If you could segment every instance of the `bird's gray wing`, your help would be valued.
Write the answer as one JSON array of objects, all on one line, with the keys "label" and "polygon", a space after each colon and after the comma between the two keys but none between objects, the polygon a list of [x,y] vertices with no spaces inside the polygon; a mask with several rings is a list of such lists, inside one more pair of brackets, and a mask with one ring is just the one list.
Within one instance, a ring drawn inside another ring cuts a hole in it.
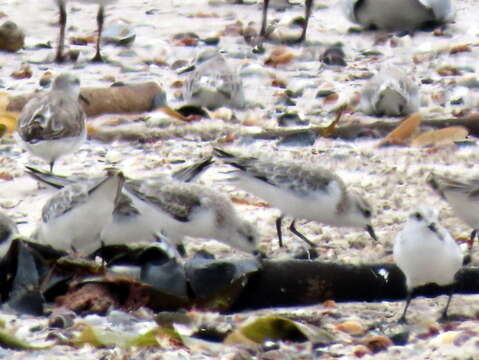
[{"label": "bird's gray wing", "polygon": [[454,17],[455,13],[454,8],[450,0],[418,0],[423,6],[427,8],[432,10],[437,20],[446,21],[452,21]]},{"label": "bird's gray wing", "polygon": [[42,219],[45,224],[61,216],[71,210],[78,205],[85,202],[89,195],[89,188],[84,184],[79,183],[67,186],[60,190],[47,201],[42,210]]},{"label": "bird's gray wing", "polygon": [[170,184],[162,183],[154,185],[150,185],[148,191],[144,191],[146,185],[141,183],[141,181],[129,181],[126,185],[126,189],[145,202],[150,203],[167,213],[179,221],[185,222],[189,220],[191,214],[195,207],[201,206],[200,198],[194,192],[188,191],[173,182]]}]

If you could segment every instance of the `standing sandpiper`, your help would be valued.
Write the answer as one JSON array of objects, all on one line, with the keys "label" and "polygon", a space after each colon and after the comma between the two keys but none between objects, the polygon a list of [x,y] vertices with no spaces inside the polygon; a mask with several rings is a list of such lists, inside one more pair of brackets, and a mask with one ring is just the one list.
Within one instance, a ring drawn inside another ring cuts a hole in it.
[{"label": "standing sandpiper", "polygon": [[65,73],[60,75],[55,79],[51,90],[47,93],[31,99],[24,107],[20,115],[15,138],[20,145],[31,153],[47,161],[50,165],[50,172],[52,172],[55,161],[62,156],[76,151],[86,138],[86,129],[85,120],[86,116],[79,103],[80,95],[80,82],[78,77]]}]

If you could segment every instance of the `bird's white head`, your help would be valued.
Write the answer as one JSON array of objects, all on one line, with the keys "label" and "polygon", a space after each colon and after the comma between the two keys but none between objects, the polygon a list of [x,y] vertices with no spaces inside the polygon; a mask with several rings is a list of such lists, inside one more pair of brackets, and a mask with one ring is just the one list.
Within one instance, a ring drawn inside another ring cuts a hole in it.
[{"label": "bird's white head", "polygon": [[80,97],[80,81],[78,77],[72,74],[68,73],[63,73],[55,78],[52,88],[52,90],[61,91],[68,93],[75,97]]},{"label": "bird's white head", "polygon": [[351,200],[351,206],[347,215],[348,221],[351,223],[346,225],[357,226],[364,226],[365,229],[374,240],[377,240],[374,230],[371,224],[371,222],[373,215],[373,209],[370,203],[363,197],[359,194],[353,191],[350,192]]},{"label": "bird's white head", "polygon": [[249,253],[254,253],[257,251],[257,247],[259,239],[259,235],[257,230],[255,226],[251,223],[244,220],[240,220],[238,224],[234,230],[230,235],[228,243],[229,245]]}]

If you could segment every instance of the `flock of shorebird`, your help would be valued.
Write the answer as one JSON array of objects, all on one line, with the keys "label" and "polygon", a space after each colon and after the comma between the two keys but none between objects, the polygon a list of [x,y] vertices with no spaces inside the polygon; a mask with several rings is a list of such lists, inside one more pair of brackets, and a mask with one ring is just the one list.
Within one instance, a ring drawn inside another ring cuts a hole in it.
[{"label": "flock of shorebird", "polygon": [[[191,182],[216,160],[233,168],[228,179],[236,186],[265,200],[282,213],[276,220],[277,236],[282,247],[282,221],[285,216],[292,218],[289,228],[291,232],[313,247],[313,242],[296,229],[295,219],[304,219],[335,226],[364,228],[376,240],[372,225],[373,209],[363,196],[349,189],[340,177],[328,170],[309,163],[274,157],[256,156],[215,148],[212,155],[174,174],[140,180],[126,179],[118,169],[108,169],[106,177],[98,179],[70,179],[53,174],[55,162],[61,156],[74,152],[86,139],[85,115],[79,103],[80,85],[77,77],[67,73],[57,76],[49,92],[35,97],[26,104],[20,116],[15,137],[23,148],[46,161],[50,167],[49,172],[28,168],[27,172],[39,180],[59,189],[43,207],[41,221],[33,235],[33,239],[62,250],[88,253],[107,243],[165,242],[171,245],[171,253],[176,255],[185,236],[215,239],[235,248],[254,254],[258,252],[259,235],[255,225],[239,216],[229,198],[210,188]],[[394,247],[394,259],[404,273],[409,296],[401,320],[405,320],[406,311],[415,288],[429,283],[452,285],[463,262],[462,252],[447,230],[439,222],[437,212],[429,208],[420,208],[411,214],[403,229],[397,236]],[[428,26],[443,24],[452,19],[454,11],[449,0],[350,0],[344,2],[345,12],[349,18],[365,27],[399,31],[412,31]],[[245,103],[240,79],[228,66],[224,57],[216,51],[208,50],[198,56],[195,70],[186,83],[185,96],[188,102],[207,107],[242,107]],[[387,69],[369,82],[363,94],[368,112],[395,116],[415,111],[418,106],[417,88],[396,69]],[[449,202],[459,217],[473,228],[473,240],[479,224],[479,179],[463,181],[431,173],[427,181],[438,194]],[[84,2],[98,4],[98,39],[94,61],[101,61],[100,43],[105,7],[114,0],[80,0]],[[60,39],[55,61],[62,62],[66,20],[65,1],[55,0],[60,10]],[[0,213],[0,235],[9,240],[18,233],[15,223]],[[308,22],[314,1],[306,0],[306,15],[303,31],[298,41],[305,40]],[[265,0],[260,36],[267,37],[266,24],[269,0]],[[450,298],[442,316],[447,315]]]}]

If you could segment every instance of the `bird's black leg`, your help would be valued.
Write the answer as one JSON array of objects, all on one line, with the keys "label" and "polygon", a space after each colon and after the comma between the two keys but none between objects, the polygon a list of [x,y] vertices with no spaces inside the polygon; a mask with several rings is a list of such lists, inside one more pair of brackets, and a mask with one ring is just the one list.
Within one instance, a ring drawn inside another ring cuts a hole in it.
[{"label": "bird's black leg", "polygon": [[269,0],[264,0],[263,5],[262,19],[262,23],[260,32],[260,36],[263,37],[264,37],[266,32],[267,14],[269,4]]},{"label": "bird's black leg", "polygon": [[53,174],[53,170],[54,164],[55,161],[53,161],[55,160],[51,161],[49,165],[50,167],[50,173]]},{"label": "bird's black leg", "polygon": [[60,29],[60,33],[57,50],[55,60],[55,62],[60,63],[64,61],[64,57],[63,52],[65,36],[65,30],[67,18],[67,16],[64,2],[63,1],[59,1],[59,9],[60,15],[59,19]]},{"label": "bird's black leg", "polygon": [[315,0],[305,0],[305,21],[303,30],[301,35],[299,39],[298,40],[299,42],[303,42],[305,39],[310,16],[311,16],[312,9],[314,1]]},{"label": "bird's black leg", "polygon": [[413,293],[414,295],[414,290],[408,290],[405,307],[401,316],[398,321],[398,323],[405,324],[407,323],[406,316],[407,310],[409,306],[412,299]]},{"label": "bird's black leg", "polygon": [[474,241],[477,235],[477,230],[475,229],[471,231],[470,237],[471,243],[469,249],[472,249]]},{"label": "bird's black leg", "polygon": [[442,312],[441,316],[439,320],[442,321],[447,321],[448,317],[447,312],[453,296],[455,288],[455,285],[451,285],[449,289],[448,299],[445,307]]},{"label": "bird's black leg", "polygon": [[279,216],[276,220],[276,226],[279,243],[279,246],[282,247],[283,247],[282,236],[281,225],[283,217],[284,216]]},{"label": "bird's black leg", "polygon": [[100,5],[98,11],[97,15],[98,35],[96,45],[96,53],[94,57],[91,61],[94,62],[103,62],[103,58],[102,58],[100,50],[101,44],[101,38],[104,20],[104,6]]},{"label": "bird's black leg", "polygon": [[307,243],[310,247],[315,247],[315,244],[308,239],[295,228],[295,220],[293,220],[289,228],[291,232]]},{"label": "bird's black leg", "polygon": [[187,257],[186,256],[186,250],[183,244],[184,243],[180,243],[176,245],[176,249],[179,255],[183,258]]}]

